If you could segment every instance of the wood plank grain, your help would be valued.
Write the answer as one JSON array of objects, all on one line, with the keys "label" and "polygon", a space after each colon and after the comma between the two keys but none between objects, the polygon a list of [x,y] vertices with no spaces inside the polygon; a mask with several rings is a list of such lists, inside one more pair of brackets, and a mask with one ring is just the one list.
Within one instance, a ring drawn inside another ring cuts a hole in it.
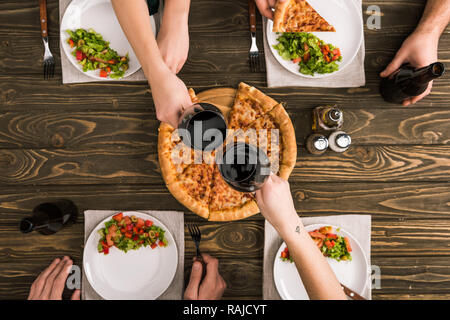
[{"label": "wood plank grain", "polygon": [[[372,183],[368,184],[360,183],[301,183],[291,183],[291,190],[295,205],[300,214],[308,216],[343,214],[371,214],[376,220],[385,219],[400,221],[411,219],[445,219],[450,218],[450,183]],[[157,184],[131,185],[118,184],[120,185],[100,185],[42,186],[0,187],[0,211],[5,213],[1,218],[2,223],[15,225],[20,217],[29,212],[41,202],[65,198],[71,199],[83,210],[89,209],[146,210],[150,208],[156,210],[178,210],[187,212],[186,220],[197,222],[205,222],[200,218],[196,219],[194,214],[188,214],[188,210],[175,200],[164,185]],[[262,220],[262,216],[256,215],[244,221],[257,221]]]},{"label": "wood plank grain", "polygon": [[[27,113],[19,112],[5,112],[0,115],[0,148],[22,148],[27,149],[34,148],[38,149],[49,148],[92,148],[97,149],[136,148],[153,148],[157,139],[157,132],[159,124],[153,111],[148,112],[114,111],[86,111],[70,112],[64,111],[42,112],[32,111]],[[430,108],[412,109],[407,112],[402,108],[382,109],[373,108],[369,109],[343,109],[345,120],[343,130],[349,133],[352,137],[353,145],[404,144],[448,144],[450,139],[445,133],[450,132],[450,110],[446,110]],[[300,110],[296,109],[294,104],[288,103],[287,108],[296,129],[297,142],[299,146],[304,146],[306,138],[311,132],[312,121],[311,117],[312,109]]]}]

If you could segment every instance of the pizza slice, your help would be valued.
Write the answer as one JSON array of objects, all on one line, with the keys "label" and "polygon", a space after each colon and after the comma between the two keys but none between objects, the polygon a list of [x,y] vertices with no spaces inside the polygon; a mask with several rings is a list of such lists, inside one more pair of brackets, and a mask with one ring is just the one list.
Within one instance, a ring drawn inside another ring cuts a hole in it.
[{"label": "pizza slice", "polygon": [[248,126],[258,118],[272,109],[277,103],[277,102],[260,91],[259,90],[244,83],[240,83],[235,98],[234,104],[230,112],[228,124],[230,129],[236,129]]},{"label": "pizza slice", "polygon": [[209,217],[209,203],[211,192],[211,187],[214,165],[202,163],[203,164],[193,164],[186,167],[184,171],[177,176],[175,180],[167,185],[168,189],[177,200],[189,209],[202,217],[206,219]]},{"label": "pizza slice", "polygon": [[161,172],[166,184],[168,184],[176,180],[177,176],[183,172],[190,164],[200,164],[205,163],[210,164],[214,163],[214,152],[204,152],[190,148],[190,147],[183,143],[182,139],[173,127],[166,123],[161,123],[159,128],[158,143],[158,155]]},{"label": "pizza slice", "polygon": [[278,104],[269,112],[256,120],[248,126],[232,133],[226,143],[239,141],[249,143],[257,146],[265,152],[270,160],[272,172],[287,180],[296,162],[297,152],[297,148],[294,129],[290,119],[282,104]]},{"label": "pizza slice", "polygon": [[222,177],[216,164],[213,174],[213,178],[209,202],[209,221],[228,221],[242,219],[260,212],[252,193],[243,193],[235,190],[228,185]]},{"label": "pizza slice", "polygon": [[275,11],[273,25],[273,32],[318,32],[323,31],[336,32],[335,28],[331,25],[305,0],[289,0],[282,2],[278,1],[275,7]]}]

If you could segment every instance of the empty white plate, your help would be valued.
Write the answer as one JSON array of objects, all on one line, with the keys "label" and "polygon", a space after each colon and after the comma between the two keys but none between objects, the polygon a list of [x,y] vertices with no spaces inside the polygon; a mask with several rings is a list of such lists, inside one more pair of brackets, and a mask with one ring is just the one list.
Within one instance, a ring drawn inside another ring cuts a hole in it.
[{"label": "empty white plate", "polygon": [[[344,285],[362,296],[370,274],[367,259],[361,247],[355,238],[345,230],[341,229],[337,232],[337,227],[333,226],[333,232],[345,237],[349,238],[352,249],[351,255],[352,261],[337,261],[330,258],[326,258],[330,266],[340,283]],[[282,252],[287,245],[283,242],[276,255],[273,269],[275,285],[282,299],[287,300],[308,300],[309,298],[298,272],[295,264],[288,261],[282,261],[280,257]],[[316,224],[314,225],[305,226],[307,232],[312,231],[324,226],[331,226],[328,224]]]},{"label": "empty white plate", "polygon": [[313,34],[326,43],[330,43],[339,48],[342,54],[342,61],[338,62],[339,70],[335,72],[327,74],[319,74],[317,73],[313,76],[300,73],[298,65],[289,60],[284,60],[272,46],[278,44],[277,38],[280,36],[276,33],[272,32],[273,26],[273,20],[268,20],[266,33],[268,44],[272,53],[278,62],[287,70],[299,76],[311,78],[324,78],[333,75],[342,70],[352,62],[356,56],[360,48],[363,38],[363,24],[361,12],[361,7],[356,4],[354,0],[308,0],[308,2],[322,17],[335,27],[336,32],[313,32]]},{"label": "empty white plate", "polygon": [[167,247],[157,247],[153,249],[149,246],[141,248],[137,250],[131,250],[126,253],[114,247],[110,248],[109,254],[98,253],[97,246],[101,237],[97,231],[104,227],[104,223],[112,218],[111,216],[102,221],[91,233],[86,243],[83,258],[83,267],[87,278],[93,289],[104,299],[119,300],[152,300],[158,298],[170,285],[175,275],[178,263],[178,254],[176,244],[173,237],[167,227],[154,217],[140,212],[123,212],[123,214],[129,216],[133,215],[140,218],[152,220],[155,225],[165,229],[165,237],[169,243]]},{"label": "empty white plate", "polygon": [[[66,30],[74,30],[80,28],[87,29],[92,29],[103,36],[103,39],[110,42],[110,47],[118,52],[122,56],[128,53],[129,57],[129,68],[125,73],[122,79],[134,73],[139,70],[141,66],[118,21],[110,0],[73,0],[67,8],[62,19],[60,29],[60,40],[64,51],[67,57],[78,70],[89,76],[98,80],[107,81],[114,81],[117,79],[105,78],[99,77],[99,70],[94,70],[83,72],[82,67],[71,53],[73,50],[67,42],[69,36]],[[154,18],[149,16],[154,34],[156,29]]]}]

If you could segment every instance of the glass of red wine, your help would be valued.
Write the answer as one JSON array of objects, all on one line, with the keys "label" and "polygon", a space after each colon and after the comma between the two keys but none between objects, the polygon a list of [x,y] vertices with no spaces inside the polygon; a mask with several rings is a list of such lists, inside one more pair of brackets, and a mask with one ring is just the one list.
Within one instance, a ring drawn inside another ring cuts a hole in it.
[{"label": "glass of red wine", "polygon": [[188,146],[199,150],[208,151],[214,150],[221,146],[225,140],[227,131],[227,123],[220,109],[211,104],[205,103],[197,103],[186,110],[182,116],[178,128],[178,132],[184,143]]},{"label": "glass of red wine", "polygon": [[261,188],[270,174],[270,162],[265,152],[254,145],[240,142],[227,144],[224,154],[223,152],[218,153],[216,157],[220,172],[224,180],[234,189],[241,192],[253,192]]}]

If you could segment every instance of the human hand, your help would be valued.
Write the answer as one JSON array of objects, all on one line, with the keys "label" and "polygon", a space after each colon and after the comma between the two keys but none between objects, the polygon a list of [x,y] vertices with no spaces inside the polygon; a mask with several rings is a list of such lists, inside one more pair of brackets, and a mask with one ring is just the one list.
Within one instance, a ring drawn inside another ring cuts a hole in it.
[{"label": "human hand", "polygon": [[182,22],[174,17],[163,19],[162,25],[157,37],[157,43],[163,60],[169,69],[175,74],[179,73],[187,59],[189,48],[189,36],[187,18]]},{"label": "human hand", "polygon": [[[268,18],[273,20],[274,16],[274,14],[272,10],[273,7],[274,9],[277,2],[276,0],[255,0],[255,2],[261,14],[262,15]],[[279,0],[277,1],[281,3],[286,1],[288,0]]]},{"label": "human hand", "polygon": [[189,300],[220,300],[226,288],[226,283],[218,271],[219,261],[207,254],[202,254],[203,260],[206,266],[206,274],[203,280],[201,279],[202,275],[203,267],[202,263],[195,258],[195,260],[193,264],[189,283],[184,294],[184,299]]},{"label": "human hand", "polygon": [[293,225],[299,225],[301,222],[296,212],[290,190],[289,183],[277,175],[271,174],[260,190],[256,191],[256,197],[258,206],[260,209],[261,213],[278,232],[282,234],[284,230]]},{"label": "human hand", "polygon": [[[71,270],[73,263],[69,257],[66,256],[62,259],[56,258],[36,279],[31,286],[28,300],[62,300],[62,296],[66,282],[66,280]],[[71,300],[80,300],[80,290],[75,290],[72,295]]]},{"label": "human hand", "polygon": [[168,123],[176,129],[178,126],[179,120],[184,110],[193,104],[189,95],[188,90],[184,83],[164,65],[164,70],[161,74],[161,76],[153,81],[149,81],[158,120]]},{"label": "human hand", "polygon": [[[392,61],[380,75],[382,77],[387,77],[399,69],[402,64],[409,63],[414,67],[418,68],[427,66],[437,61],[438,44],[439,38],[424,32],[419,31],[415,31],[404,41],[401,47]],[[403,103],[404,107],[415,103],[422,99],[430,93],[432,88],[433,82],[430,82],[426,91],[421,95],[407,99]]]}]

